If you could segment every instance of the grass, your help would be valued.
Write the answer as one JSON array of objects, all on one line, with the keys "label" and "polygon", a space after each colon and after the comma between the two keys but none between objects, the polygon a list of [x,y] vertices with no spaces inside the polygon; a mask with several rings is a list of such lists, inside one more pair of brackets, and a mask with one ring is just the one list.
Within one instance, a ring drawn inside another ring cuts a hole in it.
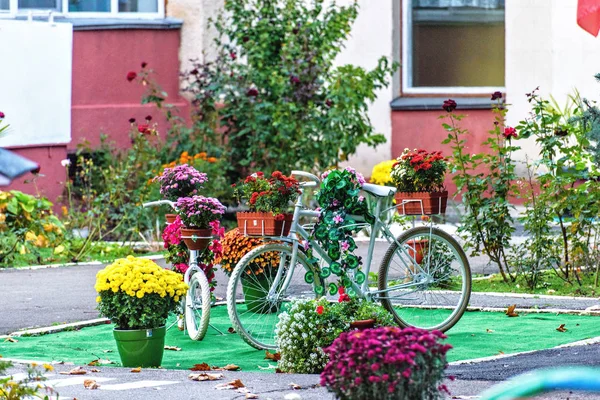
[{"label": "grass", "polygon": [[580,286],[573,277],[570,283],[562,279],[553,271],[543,271],[539,279],[537,287],[531,290],[523,277],[518,277],[515,282],[509,283],[505,283],[499,274],[495,274],[485,279],[474,279],[472,282],[472,292],[499,292],[522,293],[545,295],[575,296],[590,297],[597,297],[600,292],[600,288],[594,286],[594,274],[580,274],[581,284]]},{"label": "grass", "polygon": [[[538,350],[597,336],[600,317],[572,315],[534,314],[521,313],[518,318],[509,318],[504,313],[492,312],[467,312],[449,333],[447,341],[454,347],[448,354],[448,361],[453,361],[532,350]],[[248,345],[236,334],[228,333],[230,323],[225,306],[218,306],[211,309],[211,322],[225,334],[220,335],[210,327],[204,340],[196,342],[192,341],[183,333],[174,328],[167,332],[166,345],[179,347],[182,351],[165,351],[162,367],[173,369],[190,369],[194,364],[205,363],[220,366],[232,363],[238,365],[245,371],[273,371],[275,364],[265,358],[265,352],[254,349]],[[100,325],[73,331],[68,331],[32,337],[20,337],[17,342],[0,342],[0,353],[5,358],[53,360],[86,364],[98,359],[116,361],[115,367],[120,362],[112,332],[113,325]],[[566,331],[562,332],[556,330],[561,324],[565,324]],[[414,313],[427,313],[423,310],[415,310]]]}]

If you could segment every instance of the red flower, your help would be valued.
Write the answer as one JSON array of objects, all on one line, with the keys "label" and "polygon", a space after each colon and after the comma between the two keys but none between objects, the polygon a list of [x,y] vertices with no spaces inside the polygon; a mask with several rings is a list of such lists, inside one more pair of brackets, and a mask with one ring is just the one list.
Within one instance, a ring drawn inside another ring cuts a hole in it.
[{"label": "red flower", "polygon": [[318,305],[320,306],[317,306],[316,310],[317,314],[322,315],[324,310],[324,307],[322,305]]},{"label": "red flower", "polygon": [[349,302],[351,300],[349,295],[345,293],[339,296],[338,302]]},{"label": "red flower", "polygon": [[497,91],[492,94],[491,99],[492,100],[502,99],[502,93],[498,91]]},{"label": "red flower", "polygon": [[137,77],[137,73],[133,71],[131,71],[127,73],[126,79],[130,82],[136,79]]},{"label": "red flower", "polygon": [[151,132],[148,124],[138,124],[138,132],[144,134],[150,134]]},{"label": "red flower", "polygon": [[442,107],[445,111],[450,112],[452,112],[457,107],[457,103],[453,100],[451,99],[447,99],[449,100],[445,100]]},{"label": "red flower", "polygon": [[147,122],[148,120],[148,122],[152,120],[152,116],[151,115],[147,115],[145,119]]},{"label": "red flower", "polygon": [[275,220],[278,221],[283,221],[285,218],[284,214],[279,214],[275,216]]},{"label": "red flower", "polygon": [[342,286],[338,288],[338,294],[342,295],[343,294],[345,293],[345,288]]},{"label": "red flower", "polygon": [[255,97],[258,96],[259,93],[257,89],[255,88],[250,88],[247,92],[247,96],[251,97]]},{"label": "red flower", "polygon": [[1,119],[5,118],[5,114],[4,113],[0,111],[0,119]]},{"label": "red flower", "polygon": [[516,131],[515,128],[511,127],[507,127],[504,129],[503,136],[507,139],[511,139],[512,137],[517,138],[517,136],[518,136]]},{"label": "red flower", "polygon": [[146,62],[142,62],[141,65],[142,68],[144,68],[148,65],[147,64]]}]

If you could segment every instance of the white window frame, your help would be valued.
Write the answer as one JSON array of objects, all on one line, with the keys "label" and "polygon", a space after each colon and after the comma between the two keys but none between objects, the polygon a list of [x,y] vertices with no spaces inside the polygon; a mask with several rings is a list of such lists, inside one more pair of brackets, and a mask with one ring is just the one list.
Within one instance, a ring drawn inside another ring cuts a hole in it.
[{"label": "white window frame", "polygon": [[62,11],[47,9],[18,9],[18,0],[9,0],[9,10],[0,10],[0,18],[14,18],[20,15],[27,15],[31,14],[35,16],[43,15],[47,16],[51,11],[53,16],[60,16],[68,18],[106,18],[129,19],[160,19],[165,18],[165,0],[156,0],[158,4],[157,11],[153,13],[133,12],[118,12],[118,0],[111,0],[111,11],[107,12],[68,12],[69,0],[61,0]]},{"label": "white window frame", "polygon": [[402,94],[429,94],[433,95],[440,94],[471,94],[475,95],[492,93],[496,91],[505,92],[505,87],[456,87],[452,86],[444,87],[412,87],[412,57],[409,56],[412,54],[412,20],[412,11],[411,0],[402,0],[402,25],[401,29],[402,35],[402,61],[401,65],[402,81]]}]

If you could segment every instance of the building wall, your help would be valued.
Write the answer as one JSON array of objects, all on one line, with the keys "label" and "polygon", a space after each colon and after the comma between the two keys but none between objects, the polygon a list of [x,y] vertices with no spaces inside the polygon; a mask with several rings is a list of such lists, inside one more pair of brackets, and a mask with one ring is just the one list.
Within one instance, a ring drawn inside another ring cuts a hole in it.
[{"label": "building wall", "polygon": [[[600,72],[600,52],[599,39],[594,37],[579,27],[576,22],[577,0],[506,0],[506,86],[508,101],[511,105],[507,116],[509,125],[514,125],[526,117],[531,109],[525,94],[539,86],[539,93],[547,98],[551,95],[557,100],[558,104],[564,107],[569,96],[577,89],[582,96],[597,101],[600,96],[600,84],[595,81],[594,75]],[[530,140],[527,144],[520,143],[526,149],[518,155],[521,160],[527,155],[535,157],[538,153],[534,141]]]},{"label": "building wall", "polygon": [[142,105],[141,100],[145,88],[137,82],[128,82],[125,77],[129,71],[140,71],[142,61],[153,69],[158,83],[169,95],[167,102],[175,105],[183,116],[189,115],[189,105],[179,94],[179,61],[180,29],[99,29],[73,32],[71,117],[71,142],[59,144],[10,147],[16,152],[40,164],[42,176],[36,179],[36,185],[24,184],[24,180],[31,180],[31,175],[19,179],[6,189],[17,189],[31,194],[39,193],[54,201],[63,193],[65,172],[60,162],[77,149],[78,145],[87,141],[92,148],[100,144],[100,135],[105,134],[117,147],[126,148],[131,145],[129,134],[131,127],[128,120],[132,117],[141,122],[149,115],[153,116],[153,122],[158,122],[158,129],[163,135],[167,129],[166,121],[152,104]]}]

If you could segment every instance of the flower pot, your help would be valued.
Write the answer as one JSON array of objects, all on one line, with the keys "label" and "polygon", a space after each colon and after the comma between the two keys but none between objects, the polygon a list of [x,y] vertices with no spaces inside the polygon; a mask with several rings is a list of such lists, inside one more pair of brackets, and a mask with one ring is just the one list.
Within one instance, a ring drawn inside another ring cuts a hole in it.
[{"label": "flower pot", "polygon": [[287,236],[291,227],[293,216],[293,214],[283,214],[284,218],[281,220],[277,220],[274,214],[267,212],[238,212],[236,215],[240,232],[248,236]]},{"label": "flower pot", "polygon": [[404,215],[424,215],[441,214],[445,213],[447,204],[448,191],[441,192],[398,192],[395,194],[397,213]]},{"label": "flower pot", "polygon": [[421,264],[423,259],[425,250],[428,243],[428,239],[421,239],[419,240],[411,240],[406,242],[409,247],[408,250],[409,255],[415,260],[417,264]]},{"label": "flower pot", "polygon": [[152,329],[124,330],[114,329],[113,333],[116,341],[119,354],[124,367],[158,367],[161,365],[163,356],[166,330],[165,326]]},{"label": "flower pot", "polygon": [[206,249],[212,240],[212,229],[210,228],[205,229],[193,228],[181,227],[181,236],[184,242],[189,250],[202,250]]},{"label": "flower pot", "polygon": [[251,278],[242,279],[242,289],[244,296],[246,308],[250,312],[260,314],[270,314],[278,311],[277,305],[268,306],[266,296],[268,294],[272,280],[268,279],[263,275],[260,275],[256,275]]},{"label": "flower pot", "polygon": [[171,224],[172,223],[176,220],[177,214],[166,214],[165,216],[167,224]]},{"label": "flower pot", "polygon": [[375,324],[375,319],[368,319],[366,320],[362,320],[354,321],[350,323],[350,328],[352,329],[356,329],[361,330],[374,328]]}]

